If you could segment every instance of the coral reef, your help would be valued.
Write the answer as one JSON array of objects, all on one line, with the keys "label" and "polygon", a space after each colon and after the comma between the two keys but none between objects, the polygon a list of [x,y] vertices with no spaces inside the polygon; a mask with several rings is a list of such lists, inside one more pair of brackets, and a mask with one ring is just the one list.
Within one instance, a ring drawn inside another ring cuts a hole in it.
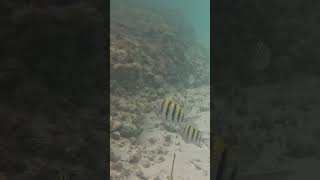
[{"label": "coral reef", "polygon": [[[119,149],[123,148],[136,149],[141,152],[135,141],[131,141],[132,137],[138,138],[142,131],[144,114],[155,110],[153,105],[155,101],[169,95],[174,92],[183,94],[185,88],[201,85],[205,83],[209,84],[209,62],[208,51],[201,47],[195,40],[192,28],[179,13],[170,10],[154,8],[138,2],[133,3],[125,0],[111,0],[110,45],[110,75],[111,82],[110,86],[111,96],[110,105],[111,129],[111,145]],[[144,178],[143,171],[139,170],[139,166],[134,166],[137,161],[142,162],[142,166],[146,168],[151,165],[148,159],[142,158],[133,152],[127,152],[130,157],[122,162],[130,164],[130,175],[136,175],[140,180]],[[112,178],[126,177],[126,171],[120,170],[112,170]],[[150,143],[157,143],[156,139],[149,138]],[[156,161],[162,161],[165,159],[161,158]],[[150,160],[156,157],[149,157]]]},{"label": "coral reef", "polygon": [[[118,8],[114,7],[111,11],[110,53],[111,79],[116,80],[120,83],[130,86],[130,90],[135,86],[139,88],[144,87],[156,88],[160,86],[163,87],[167,84],[176,87],[179,82],[181,87],[185,87],[188,85],[189,75],[192,74],[199,84],[209,80],[209,67],[207,65],[209,59],[199,46],[192,38],[193,34],[191,30],[187,37],[179,37],[186,32],[181,32],[182,28],[188,30],[192,28],[183,23],[183,18],[179,16],[171,16],[172,13],[167,14],[158,10],[150,8],[140,8],[134,5],[130,8],[123,6]],[[182,18],[174,21],[171,17]]]}]

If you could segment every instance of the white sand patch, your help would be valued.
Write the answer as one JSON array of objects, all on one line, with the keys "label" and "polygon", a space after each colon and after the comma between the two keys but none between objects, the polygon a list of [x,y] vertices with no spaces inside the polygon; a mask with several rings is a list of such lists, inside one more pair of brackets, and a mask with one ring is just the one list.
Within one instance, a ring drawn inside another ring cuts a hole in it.
[{"label": "white sand patch", "polygon": [[[139,139],[139,141],[145,148],[144,159],[147,160],[151,159],[149,167],[145,167],[141,164],[145,177],[152,179],[158,177],[161,179],[166,179],[170,176],[174,154],[176,151],[176,156],[173,174],[173,180],[206,180],[210,179],[210,151],[209,147],[203,144],[200,147],[191,143],[186,143],[179,134],[176,139],[177,132],[168,132],[163,123],[163,120],[154,113],[151,113],[146,115],[145,119],[144,130]],[[188,96],[197,99],[192,112],[188,115],[195,116],[195,118],[190,120],[200,130],[208,133],[210,129],[210,114],[209,110],[200,112],[198,110],[200,105],[209,107],[209,88],[204,90],[202,89],[188,91]]]}]

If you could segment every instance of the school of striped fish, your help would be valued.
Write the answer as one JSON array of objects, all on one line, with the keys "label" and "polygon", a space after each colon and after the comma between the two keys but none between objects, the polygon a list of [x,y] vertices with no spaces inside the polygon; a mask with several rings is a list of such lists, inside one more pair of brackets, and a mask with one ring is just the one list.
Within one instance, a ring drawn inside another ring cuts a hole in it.
[{"label": "school of striped fish", "polygon": [[[289,170],[278,170],[267,172],[239,172],[239,163],[237,159],[237,153],[240,147],[233,145],[226,144],[223,138],[213,132],[209,132],[211,140],[210,146],[212,159],[210,165],[213,169],[213,177],[210,177],[216,180],[255,180],[264,179],[267,177],[273,177],[272,179],[278,180],[282,179],[292,172]],[[180,126],[178,132],[184,141],[188,143],[192,143],[196,145],[200,145],[206,141],[202,136],[203,132],[197,128],[192,123],[192,118],[185,116],[184,105],[179,105],[177,102],[170,98],[164,98],[160,103],[158,113],[162,118],[164,120],[167,122],[176,124]]]},{"label": "school of striped fish", "polygon": [[[195,126],[192,122],[192,118],[188,120],[187,119],[185,115],[184,109],[182,105],[180,105],[171,98],[165,98],[160,102],[158,114],[167,122],[179,125],[179,129],[178,132],[184,141],[188,143],[192,143],[201,147],[201,144],[204,143],[206,139],[202,138],[203,132],[197,128]],[[213,152],[213,156],[214,162],[211,162],[215,170],[215,179],[218,180],[226,179],[230,180],[234,180],[236,176],[237,172],[237,164],[233,163],[231,168],[227,167],[229,164],[230,159],[229,156],[230,153],[229,148],[225,143],[222,138],[219,137],[210,133],[213,139],[213,143],[211,145]]]},{"label": "school of striped fish", "polygon": [[202,132],[189,122],[185,119],[185,113],[182,105],[180,105],[173,100],[169,98],[165,98],[161,101],[159,113],[162,118],[167,122],[174,124],[176,124],[180,126],[179,131],[179,133],[186,142],[190,142],[199,145],[202,140]]}]

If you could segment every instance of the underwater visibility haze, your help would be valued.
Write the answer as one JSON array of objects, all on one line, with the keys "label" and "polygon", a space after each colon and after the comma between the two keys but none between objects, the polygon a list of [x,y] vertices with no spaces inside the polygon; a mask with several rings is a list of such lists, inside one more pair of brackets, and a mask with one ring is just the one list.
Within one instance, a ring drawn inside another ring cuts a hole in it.
[{"label": "underwater visibility haze", "polygon": [[110,90],[111,94],[110,105],[110,138],[111,146],[110,151],[111,179],[192,179],[206,180],[210,178],[210,90],[209,86],[210,78],[210,59],[209,48],[210,32],[209,1],[152,1],[130,0],[111,0],[110,47]]},{"label": "underwater visibility haze", "polygon": [[192,26],[195,32],[196,41],[197,41],[207,48],[209,51],[210,47],[210,0],[198,0],[200,1],[192,0],[160,0],[162,1],[156,0],[143,0],[147,3],[151,5],[149,6],[156,6],[170,9],[174,9],[182,13],[183,15]]}]

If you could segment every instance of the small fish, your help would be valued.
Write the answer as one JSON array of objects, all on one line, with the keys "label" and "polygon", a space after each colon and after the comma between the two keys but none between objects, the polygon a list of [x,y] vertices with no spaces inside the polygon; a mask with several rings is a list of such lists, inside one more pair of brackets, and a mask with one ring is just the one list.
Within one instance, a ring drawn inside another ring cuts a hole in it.
[{"label": "small fish", "polygon": [[58,180],[70,180],[70,177],[64,174],[60,174]]},{"label": "small fish", "polygon": [[212,158],[213,160],[212,165],[214,170],[213,174],[215,180],[271,180],[269,179],[276,180],[281,180],[288,176],[293,171],[287,170],[282,170],[263,172],[240,172],[238,166],[239,168],[239,163],[237,159],[238,155],[237,152],[238,146],[231,146],[227,145],[221,137],[215,136],[213,140],[212,147],[211,151],[213,152]]},{"label": "small fish", "polygon": [[214,171],[214,179],[217,180],[236,180],[236,179],[238,172],[238,165],[236,160],[234,156],[235,148],[232,148],[226,144],[222,138],[217,136],[213,136],[213,142],[211,145],[213,154],[212,155],[212,160],[213,160],[212,164]]},{"label": "small fish", "polygon": [[171,99],[170,98],[166,98],[161,101],[160,106],[159,112],[161,116],[163,116],[165,120],[173,123],[177,123],[184,122],[184,116],[185,116],[183,108],[177,103]]},{"label": "small fish", "polygon": [[198,145],[203,141],[202,136],[202,132],[189,123],[186,123],[184,127],[183,128],[180,132],[182,137],[186,142],[190,142],[195,144]]},{"label": "small fish", "polygon": [[58,174],[58,176],[57,180],[71,180],[74,179],[70,177],[73,177],[68,173],[64,171],[60,171]]}]

